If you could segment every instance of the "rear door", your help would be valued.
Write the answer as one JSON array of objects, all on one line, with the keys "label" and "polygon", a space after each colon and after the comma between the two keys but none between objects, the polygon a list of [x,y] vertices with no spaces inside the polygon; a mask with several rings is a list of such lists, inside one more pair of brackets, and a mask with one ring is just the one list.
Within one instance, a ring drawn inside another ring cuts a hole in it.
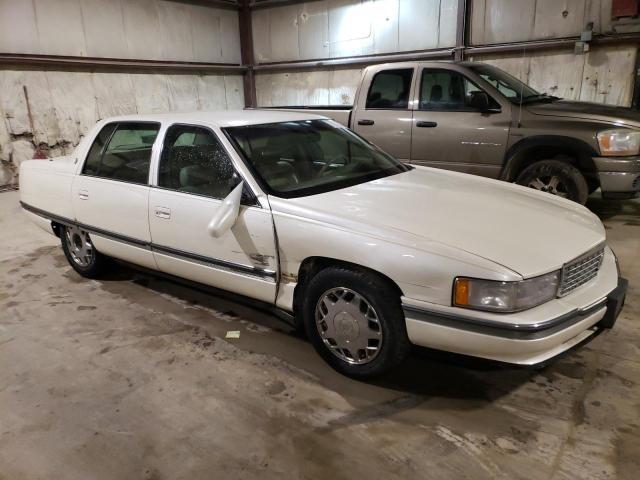
[{"label": "rear door", "polygon": [[149,177],[150,163],[154,146],[160,127],[160,123],[144,122],[114,122],[104,126],[97,135],[88,152],[79,175],[74,178],[72,189],[72,201],[77,221],[87,229],[97,250],[105,254],[150,268],[157,268],[149,247],[150,237],[148,217]]},{"label": "rear door", "polygon": [[376,69],[369,70],[363,79],[362,86],[354,110],[354,131],[400,160],[408,162],[410,158],[411,144],[411,132],[412,112],[410,106],[416,66],[412,64],[402,64],[394,68]]},{"label": "rear door", "polygon": [[227,196],[242,180],[231,159],[214,132],[205,126],[176,124],[167,128],[159,161],[157,178],[151,191],[148,212],[154,256],[160,271],[271,303],[275,302],[277,261],[274,231],[270,210],[261,207],[246,185],[238,218],[234,226],[218,239],[210,235],[207,227]]},{"label": "rear door", "polygon": [[462,72],[447,68],[435,68],[425,67],[420,70],[420,77],[415,90],[416,97],[412,131],[411,150],[412,163],[453,170],[495,178],[499,177],[505,153],[511,117],[509,108],[503,108],[501,104],[489,94],[490,102],[496,111],[492,113],[481,112],[468,105],[473,91],[485,91],[479,87]]}]

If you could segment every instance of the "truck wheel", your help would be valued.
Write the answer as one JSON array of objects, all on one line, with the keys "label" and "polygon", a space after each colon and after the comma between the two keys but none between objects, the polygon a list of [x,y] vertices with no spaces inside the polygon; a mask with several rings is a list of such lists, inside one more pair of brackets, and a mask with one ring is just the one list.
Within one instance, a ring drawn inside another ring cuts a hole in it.
[{"label": "truck wheel", "polygon": [[95,249],[87,232],[75,226],[62,226],[60,235],[63,251],[69,263],[74,270],[81,275],[88,278],[96,278],[107,269],[108,258],[101,254]]},{"label": "truck wheel", "polygon": [[516,183],[572,200],[583,205],[586,201],[588,196],[588,186],[586,180],[580,171],[575,167],[567,163],[556,160],[543,160],[534,163],[523,170],[516,178]]},{"label": "truck wheel", "polygon": [[303,323],[307,334],[316,350],[329,365],[342,374],[353,377],[365,378],[379,375],[400,364],[409,353],[411,345],[407,336],[406,327],[399,296],[393,286],[383,279],[373,274],[343,267],[330,267],[321,271],[312,278],[306,289],[302,306]]}]

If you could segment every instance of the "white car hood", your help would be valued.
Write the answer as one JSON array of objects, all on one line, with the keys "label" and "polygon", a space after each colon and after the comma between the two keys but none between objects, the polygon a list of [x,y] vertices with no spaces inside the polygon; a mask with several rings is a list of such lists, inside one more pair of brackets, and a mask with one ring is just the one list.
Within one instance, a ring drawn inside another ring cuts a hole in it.
[{"label": "white car hood", "polygon": [[551,271],[605,241],[604,227],[597,217],[581,205],[524,187],[479,177],[429,168],[418,167],[407,172],[335,191],[277,202],[273,209],[378,237],[388,235],[390,239],[406,238],[413,246],[415,236],[469,252],[504,266],[527,278]]}]

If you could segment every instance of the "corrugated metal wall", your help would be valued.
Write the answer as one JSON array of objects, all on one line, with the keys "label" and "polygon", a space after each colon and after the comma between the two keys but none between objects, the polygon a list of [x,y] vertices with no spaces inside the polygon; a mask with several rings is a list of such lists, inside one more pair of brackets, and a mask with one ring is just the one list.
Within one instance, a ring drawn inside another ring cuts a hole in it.
[{"label": "corrugated metal wall", "polygon": [[[185,110],[240,108],[244,106],[242,79],[241,75],[186,75],[155,73],[127,73],[20,70],[0,70],[0,185],[12,182],[20,161],[33,155],[35,145],[41,145],[51,156],[69,152],[96,121],[109,115]],[[153,0],[0,0],[0,52],[155,60],[240,64],[240,48],[237,11],[218,9],[194,3]],[[27,87],[34,119],[34,132],[30,128],[22,85]]]},{"label": "corrugated metal wall", "polygon": [[258,63],[317,58],[329,58],[425,49],[454,46],[455,42],[457,0],[321,0],[307,3],[290,5],[254,11],[252,16],[255,56]]},{"label": "corrugated metal wall", "polygon": [[[257,62],[290,61],[351,55],[406,51],[454,46],[457,2],[433,0],[323,0],[315,2],[261,10],[254,13],[254,41]],[[536,51],[505,55],[477,56],[472,59],[492,63],[527,81],[538,90],[566,98],[627,106],[631,103],[637,45],[622,46],[595,47],[585,55],[578,55],[566,50],[540,52]],[[611,0],[471,0],[471,43],[476,45],[577,36],[592,22],[594,32],[607,33],[611,30]],[[291,73],[259,73],[256,79],[258,105],[351,104],[362,70],[324,70]]]}]

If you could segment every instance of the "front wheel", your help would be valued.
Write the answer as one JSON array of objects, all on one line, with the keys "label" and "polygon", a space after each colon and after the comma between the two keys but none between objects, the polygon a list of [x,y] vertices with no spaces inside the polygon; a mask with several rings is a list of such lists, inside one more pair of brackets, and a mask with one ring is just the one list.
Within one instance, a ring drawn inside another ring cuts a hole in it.
[{"label": "front wheel", "polygon": [[582,204],[586,203],[589,192],[589,188],[586,179],[578,169],[566,162],[555,160],[543,160],[534,163],[523,170],[516,178],[516,183],[541,191],[553,194],[576,202]]},{"label": "front wheel", "polygon": [[60,235],[63,250],[66,258],[73,269],[82,276],[89,278],[95,278],[105,271],[108,263],[108,258],[98,252],[93,245],[90,238],[89,233],[75,226],[65,226],[61,228]]},{"label": "front wheel", "polygon": [[400,364],[410,352],[410,343],[407,336],[406,327],[399,296],[394,286],[384,279],[372,273],[344,267],[330,267],[321,271],[312,278],[305,292],[302,315],[306,332],[316,350],[326,362],[339,372],[349,376],[363,378],[377,376]]}]

